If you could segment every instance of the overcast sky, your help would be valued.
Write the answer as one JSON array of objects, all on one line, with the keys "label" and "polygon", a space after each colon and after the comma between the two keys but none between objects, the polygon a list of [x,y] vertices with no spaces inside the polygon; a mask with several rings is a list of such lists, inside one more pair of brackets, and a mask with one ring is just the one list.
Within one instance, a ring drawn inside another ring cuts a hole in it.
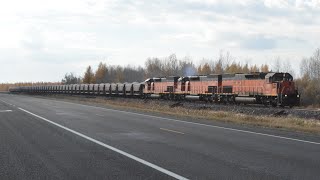
[{"label": "overcast sky", "polygon": [[60,81],[66,72],[73,72],[80,76],[88,65],[96,66],[100,60],[110,64],[120,64],[143,65],[145,60],[149,57],[163,57],[175,53],[178,58],[188,56],[197,61],[203,58],[215,59],[220,51],[229,52],[240,61],[253,64],[270,63],[277,57],[291,61],[296,69],[301,58],[311,56],[314,50],[320,46],[320,0],[178,0],[54,0],[50,1],[42,0],[0,0],[0,82],[39,81]]}]

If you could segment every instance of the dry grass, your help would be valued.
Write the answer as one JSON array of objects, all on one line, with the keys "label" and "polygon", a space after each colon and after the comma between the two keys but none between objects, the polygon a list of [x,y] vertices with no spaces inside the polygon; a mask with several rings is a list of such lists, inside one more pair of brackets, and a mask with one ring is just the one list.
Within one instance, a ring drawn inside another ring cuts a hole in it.
[{"label": "dry grass", "polygon": [[318,120],[298,118],[289,116],[285,117],[259,116],[248,115],[230,112],[219,111],[215,111],[204,109],[193,109],[181,107],[177,107],[173,108],[168,105],[154,101],[148,101],[144,102],[138,101],[127,101],[124,99],[115,99],[93,98],[74,97],[68,96],[54,96],[54,98],[62,99],[74,102],[79,102],[89,104],[103,105],[106,106],[130,110],[135,110],[147,112],[158,113],[180,117],[187,117],[199,119],[205,119],[223,122],[233,123],[247,125],[264,127],[271,128],[275,128],[298,131],[303,132],[320,134],[320,121]]}]

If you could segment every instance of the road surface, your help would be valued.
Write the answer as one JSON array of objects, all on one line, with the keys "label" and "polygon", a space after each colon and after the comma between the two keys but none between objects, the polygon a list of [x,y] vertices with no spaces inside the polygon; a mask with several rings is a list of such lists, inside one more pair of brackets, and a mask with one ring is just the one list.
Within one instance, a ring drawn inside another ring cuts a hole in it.
[{"label": "road surface", "polygon": [[142,113],[124,111],[32,97],[17,95],[0,94],[0,179],[247,179],[320,179],[320,136],[315,136],[260,128],[246,127],[203,120],[199,121],[194,121],[187,119],[180,120],[172,117],[163,117]]}]

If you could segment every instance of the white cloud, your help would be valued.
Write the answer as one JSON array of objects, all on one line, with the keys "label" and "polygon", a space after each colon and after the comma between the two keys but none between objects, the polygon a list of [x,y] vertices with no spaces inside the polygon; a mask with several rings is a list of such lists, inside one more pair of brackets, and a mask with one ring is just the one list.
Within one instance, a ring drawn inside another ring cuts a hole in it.
[{"label": "white cloud", "polygon": [[288,8],[290,5],[288,0],[264,0],[264,3],[266,7],[271,8]]},{"label": "white cloud", "polygon": [[186,2],[193,3],[201,3],[209,5],[224,4],[233,4],[245,6],[252,3],[256,2],[256,0],[240,0],[236,1],[232,0],[222,0],[224,1],[220,0],[186,0]]},{"label": "white cloud", "polygon": [[[0,30],[0,62],[5,69],[15,68],[11,62],[16,62],[16,75],[10,79],[2,81],[18,81],[22,79],[39,80],[60,80],[65,73],[69,71],[81,74],[85,66],[97,64],[101,60],[107,59],[109,64],[138,64],[143,65],[145,58],[152,56],[165,56],[175,52],[181,56],[190,55],[196,60],[205,57],[216,57],[220,50],[230,51],[233,56],[243,59],[259,59],[259,62],[263,63],[275,56],[282,56],[286,58],[299,59],[304,56],[309,56],[315,48],[320,46],[318,41],[320,25],[319,14],[320,0],[245,0],[239,1],[227,0],[223,1],[217,0],[189,0],[169,2],[158,0],[153,1],[133,0],[120,1],[116,0],[57,0],[53,1],[37,0],[22,1],[18,0],[12,0],[3,2],[0,8],[0,22],[3,26]],[[26,72],[25,68],[36,73],[39,66],[50,69],[49,73],[41,76]],[[8,78],[1,70],[0,75]],[[60,64],[64,68],[58,68]]]},{"label": "white cloud", "polygon": [[320,8],[320,0],[296,0],[295,5],[297,8],[302,9],[307,8],[311,8],[315,9]]}]

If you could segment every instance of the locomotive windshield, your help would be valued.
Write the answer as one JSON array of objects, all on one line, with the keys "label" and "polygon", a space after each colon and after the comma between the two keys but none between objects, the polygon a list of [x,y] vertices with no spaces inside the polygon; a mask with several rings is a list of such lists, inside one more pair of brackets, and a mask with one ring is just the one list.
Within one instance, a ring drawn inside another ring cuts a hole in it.
[{"label": "locomotive windshield", "polygon": [[289,81],[293,81],[293,79],[292,75],[291,75],[288,73],[276,73],[271,77],[270,77],[273,83],[274,82]]},{"label": "locomotive windshield", "polygon": [[184,82],[189,81],[189,77],[180,77],[178,80],[178,82]]}]

